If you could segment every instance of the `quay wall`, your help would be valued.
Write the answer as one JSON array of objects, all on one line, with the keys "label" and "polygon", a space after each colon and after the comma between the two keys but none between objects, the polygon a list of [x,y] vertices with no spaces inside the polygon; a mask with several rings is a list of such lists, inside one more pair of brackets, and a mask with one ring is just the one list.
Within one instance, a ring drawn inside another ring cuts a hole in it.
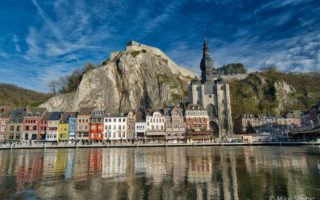
[{"label": "quay wall", "polygon": [[75,148],[132,148],[165,147],[187,147],[194,146],[192,147],[203,146],[294,146],[311,145],[309,146],[316,145],[320,145],[320,142],[258,142],[256,143],[179,143],[172,143],[150,144],[117,144],[97,145],[93,144],[93,145],[42,145],[34,145],[30,146],[26,145],[16,146],[0,146],[0,150],[4,150],[25,149],[52,149]]}]

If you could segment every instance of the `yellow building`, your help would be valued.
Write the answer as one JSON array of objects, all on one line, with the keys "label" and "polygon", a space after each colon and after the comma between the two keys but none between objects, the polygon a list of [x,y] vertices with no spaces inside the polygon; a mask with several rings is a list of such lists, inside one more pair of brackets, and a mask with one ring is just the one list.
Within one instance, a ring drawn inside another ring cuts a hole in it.
[{"label": "yellow building", "polygon": [[63,121],[62,119],[58,125],[58,142],[67,141],[68,141],[68,123],[67,121]]}]

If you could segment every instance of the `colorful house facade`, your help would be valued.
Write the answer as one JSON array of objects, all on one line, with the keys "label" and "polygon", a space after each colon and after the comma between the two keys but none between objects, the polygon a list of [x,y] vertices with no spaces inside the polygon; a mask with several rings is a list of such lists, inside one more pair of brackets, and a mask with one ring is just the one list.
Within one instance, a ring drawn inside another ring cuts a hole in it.
[{"label": "colorful house facade", "polygon": [[69,115],[66,113],[62,115],[62,118],[58,124],[58,142],[68,142],[68,119]]},{"label": "colorful house facade", "polygon": [[8,135],[7,137],[9,141],[20,141],[21,137],[22,139],[23,125],[23,119],[26,113],[26,109],[24,108],[17,108],[10,112],[10,118],[8,124]]},{"label": "colorful house facade", "polygon": [[74,141],[76,140],[76,130],[77,124],[76,126],[77,118],[77,113],[73,112],[74,113],[69,113],[68,124],[68,140],[73,142]]},{"label": "colorful house facade", "polygon": [[50,116],[47,123],[48,123],[48,130],[46,136],[46,141],[51,142],[58,142],[58,126],[61,119],[61,113],[59,112],[52,112],[50,115]]},{"label": "colorful house facade", "polygon": [[85,143],[89,142],[89,140],[90,124],[89,126],[91,115],[91,108],[80,108],[80,110],[77,116],[77,120],[76,127],[77,125],[76,132],[76,138],[78,142]]},{"label": "colorful house facade", "polygon": [[46,112],[47,112],[45,108],[29,108],[31,109],[27,109],[26,114],[23,120],[23,127],[22,140],[26,141],[30,141],[39,140],[40,138],[40,122],[41,120],[44,116]]},{"label": "colorful house facade", "polygon": [[96,111],[92,111],[91,114],[89,126],[90,127],[89,134],[89,141],[93,142],[102,141],[104,138],[104,118],[105,112],[100,110]]}]

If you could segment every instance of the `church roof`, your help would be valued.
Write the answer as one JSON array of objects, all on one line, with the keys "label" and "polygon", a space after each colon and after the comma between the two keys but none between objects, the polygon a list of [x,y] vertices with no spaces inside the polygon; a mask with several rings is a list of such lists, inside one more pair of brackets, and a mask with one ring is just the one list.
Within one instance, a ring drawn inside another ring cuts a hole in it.
[{"label": "church roof", "polygon": [[203,45],[203,55],[202,59],[200,63],[200,68],[202,71],[206,71],[206,69],[213,69],[215,70],[213,61],[211,57],[210,56],[209,51],[208,44],[206,40],[206,38]]}]

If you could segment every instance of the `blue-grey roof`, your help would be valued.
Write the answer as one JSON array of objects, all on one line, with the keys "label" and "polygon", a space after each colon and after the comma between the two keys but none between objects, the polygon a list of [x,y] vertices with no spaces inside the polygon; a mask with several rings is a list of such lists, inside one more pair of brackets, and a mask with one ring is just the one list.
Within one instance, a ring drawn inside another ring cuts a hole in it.
[{"label": "blue-grey roof", "polygon": [[61,118],[61,114],[63,113],[59,112],[52,112],[49,118],[49,120],[60,120]]}]

